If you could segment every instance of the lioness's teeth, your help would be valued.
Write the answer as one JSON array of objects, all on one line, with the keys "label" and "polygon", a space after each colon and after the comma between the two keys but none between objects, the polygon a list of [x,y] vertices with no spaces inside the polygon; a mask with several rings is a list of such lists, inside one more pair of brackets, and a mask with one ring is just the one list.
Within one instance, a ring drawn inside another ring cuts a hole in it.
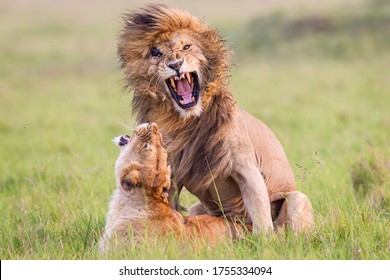
[{"label": "lioness's teeth", "polygon": [[179,100],[180,104],[183,105],[184,105],[184,101],[183,100]]},{"label": "lioness's teeth", "polygon": [[191,102],[195,102],[195,98],[193,96],[191,99]]},{"label": "lioness's teeth", "polygon": [[180,77],[180,79],[184,79],[185,75],[184,72]]},{"label": "lioness's teeth", "polygon": [[189,83],[191,83],[191,76],[189,72],[188,71],[185,75]]}]

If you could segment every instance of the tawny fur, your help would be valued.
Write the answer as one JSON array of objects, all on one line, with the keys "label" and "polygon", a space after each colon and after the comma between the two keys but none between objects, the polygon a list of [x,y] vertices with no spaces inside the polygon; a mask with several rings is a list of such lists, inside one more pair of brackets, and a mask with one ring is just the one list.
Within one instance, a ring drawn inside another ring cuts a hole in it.
[{"label": "tawny fur", "polygon": [[[143,9],[124,15],[125,21],[118,45],[118,52],[125,74],[126,87],[133,91],[133,108],[139,123],[152,121],[158,124],[166,143],[173,174],[173,189],[177,189],[179,194],[183,185],[201,201],[189,209],[189,214],[208,214],[219,217],[226,216],[253,224],[254,233],[271,231],[276,227],[288,222],[273,224],[271,208],[279,215],[283,204],[271,205],[273,194],[296,192],[294,174],[280,142],[269,128],[263,123],[237,107],[227,86],[230,66],[229,62],[230,52],[224,41],[216,32],[188,13],[180,10],[160,5],[148,5]],[[173,98],[165,81],[169,78],[187,72],[196,72],[199,76],[200,97],[197,103],[183,110]],[[306,220],[301,225],[293,227],[295,233],[313,225],[313,212],[307,196],[294,196],[297,200],[293,205],[306,204],[311,207],[300,207],[305,213],[298,214]],[[169,68],[169,64],[182,60],[183,66],[176,72]],[[161,50],[161,56],[153,56],[150,51],[153,47]],[[288,202],[284,197],[282,202]],[[173,205],[178,206],[176,200]]]},{"label": "tawny fur", "polygon": [[117,179],[117,186],[110,204],[105,231],[101,241],[101,248],[105,250],[109,248],[110,240],[114,238],[119,240],[120,244],[124,244],[134,238],[134,242],[163,236],[168,234],[185,241],[191,240],[195,244],[200,241],[215,245],[218,240],[224,240],[231,237],[235,238],[237,234],[243,234],[247,229],[240,224],[229,222],[219,218],[207,215],[184,217],[178,212],[172,208],[168,201],[168,193],[170,186],[170,169],[167,165],[167,153],[163,147],[160,133],[156,124],[144,124],[137,127],[134,135],[126,146],[121,148],[121,152],[115,164],[115,172]]}]

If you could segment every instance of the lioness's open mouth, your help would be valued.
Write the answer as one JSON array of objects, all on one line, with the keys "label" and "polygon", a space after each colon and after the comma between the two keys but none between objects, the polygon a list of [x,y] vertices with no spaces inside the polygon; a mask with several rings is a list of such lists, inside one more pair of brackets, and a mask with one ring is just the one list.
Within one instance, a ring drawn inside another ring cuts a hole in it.
[{"label": "lioness's open mouth", "polygon": [[167,79],[166,82],[171,94],[180,108],[185,109],[196,105],[199,99],[199,83],[198,76],[196,72],[188,72],[186,73],[182,73],[180,77],[178,76],[173,76]]}]

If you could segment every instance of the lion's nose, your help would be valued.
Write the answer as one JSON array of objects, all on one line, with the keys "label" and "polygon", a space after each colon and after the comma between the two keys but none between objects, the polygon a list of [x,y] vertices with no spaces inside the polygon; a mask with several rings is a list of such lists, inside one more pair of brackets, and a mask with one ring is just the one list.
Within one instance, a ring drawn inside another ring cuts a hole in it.
[{"label": "lion's nose", "polygon": [[183,59],[179,59],[177,60],[168,62],[167,65],[170,68],[176,71],[178,71],[182,65],[184,60]]}]

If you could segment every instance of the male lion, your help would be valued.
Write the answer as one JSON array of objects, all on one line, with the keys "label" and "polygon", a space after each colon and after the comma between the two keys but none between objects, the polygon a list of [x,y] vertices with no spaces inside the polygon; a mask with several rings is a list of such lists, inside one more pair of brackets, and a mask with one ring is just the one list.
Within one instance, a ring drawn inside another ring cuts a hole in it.
[{"label": "male lion", "polygon": [[[313,224],[313,215],[310,203],[306,196],[296,191],[293,172],[281,144],[271,130],[263,123],[237,107],[227,87],[229,72],[229,50],[216,31],[208,27],[187,12],[161,5],[148,5],[143,9],[125,14],[123,27],[118,46],[118,52],[125,75],[126,86],[133,91],[133,108],[139,123],[151,121],[157,123],[166,142],[173,173],[173,179],[179,194],[183,185],[201,201],[189,209],[189,215],[206,213],[218,217],[224,216],[241,219],[245,223],[253,223],[253,233],[266,232],[286,222],[285,217],[293,215],[288,221],[293,223],[293,229],[296,233]],[[178,208],[177,199],[173,204]],[[275,226],[272,217],[276,220]]]},{"label": "male lion", "polygon": [[171,207],[168,201],[168,193],[170,186],[170,169],[167,165],[167,153],[163,146],[161,136],[155,123],[137,125],[133,138],[126,135],[114,139],[121,151],[115,165],[117,188],[110,203],[105,232],[101,240],[101,250],[109,249],[109,243],[113,236],[125,241],[130,240],[132,235],[135,241],[149,237],[154,238],[164,235],[171,234],[178,238],[184,238],[184,240],[192,240],[195,245],[200,241],[205,241],[212,245],[229,237],[235,238],[237,234],[241,235],[247,231],[246,226],[237,223],[233,223],[213,216],[204,215],[185,217]]}]

